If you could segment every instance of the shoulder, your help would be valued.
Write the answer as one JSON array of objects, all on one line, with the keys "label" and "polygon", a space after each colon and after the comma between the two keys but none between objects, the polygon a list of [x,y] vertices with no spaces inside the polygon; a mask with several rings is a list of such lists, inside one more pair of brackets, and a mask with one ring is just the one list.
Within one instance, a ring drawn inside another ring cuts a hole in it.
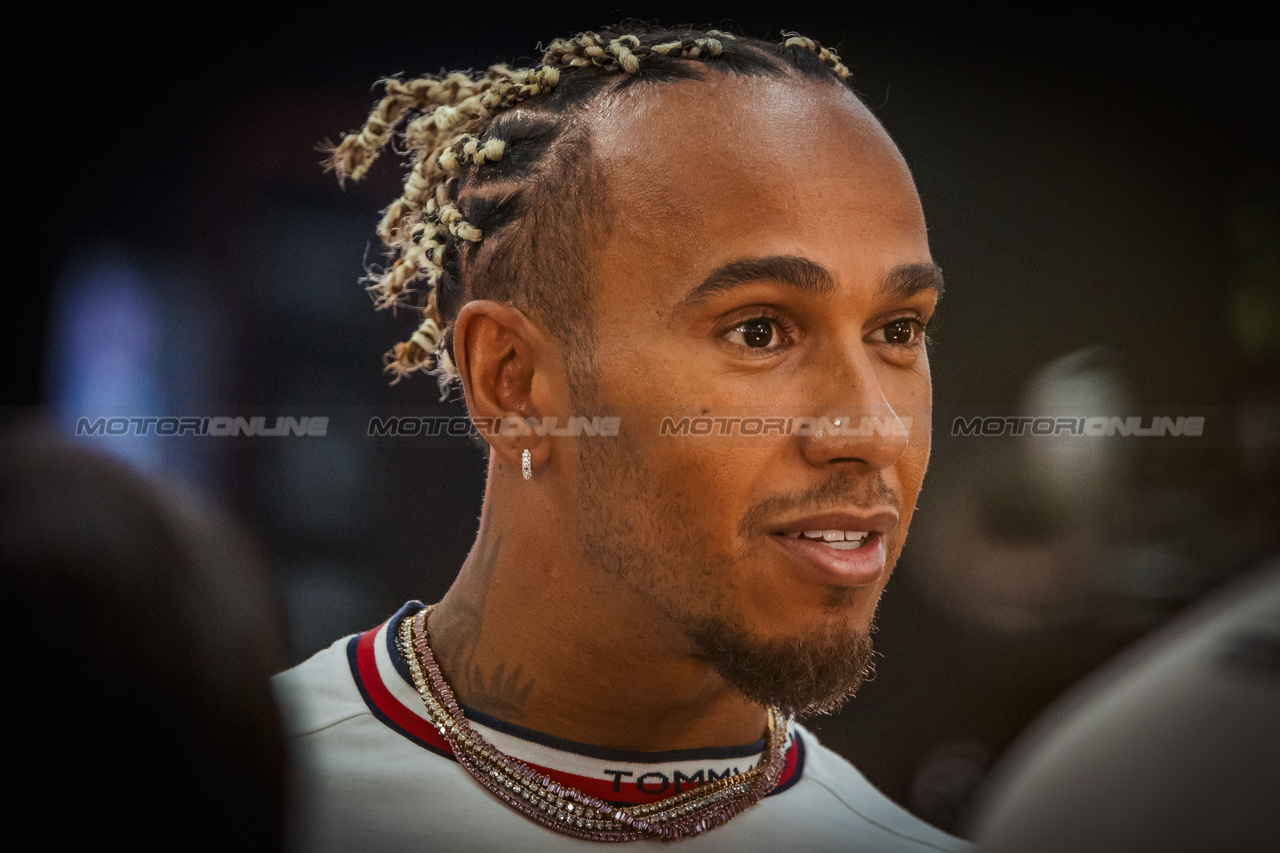
[{"label": "shoulder", "polygon": [[794,731],[801,742],[804,753],[804,768],[793,789],[770,798],[786,808],[787,820],[796,824],[797,842],[804,840],[805,829],[816,830],[835,844],[831,849],[873,849],[879,851],[961,851],[970,849],[969,843],[936,828],[913,815],[884,795],[844,758],[822,745],[814,735],[798,724]]},{"label": "shoulder", "polygon": [[283,719],[287,736],[298,737],[317,732],[352,718],[370,714],[369,708],[362,697],[352,673],[348,649],[355,637],[345,637],[313,655],[302,663],[273,677],[272,688]]}]

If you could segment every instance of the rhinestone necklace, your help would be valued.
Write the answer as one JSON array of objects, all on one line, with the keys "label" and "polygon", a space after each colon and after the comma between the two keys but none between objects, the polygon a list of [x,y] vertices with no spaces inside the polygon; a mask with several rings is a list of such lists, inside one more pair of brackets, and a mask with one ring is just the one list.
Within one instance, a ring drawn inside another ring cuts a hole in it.
[{"label": "rhinestone necklace", "polygon": [[766,753],[757,765],[743,773],[718,780],[655,802],[621,808],[554,781],[521,761],[501,752],[470,727],[442,676],[428,642],[426,623],[434,604],[401,622],[397,633],[400,651],[410,668],[414,684],[425,705],[429,719],[450,746],[455,758],[480,784],[513,809],[540,824],[562,834],[585,840],[619,842],[650,838],[674,839],[716,828],[759,801],[775,787],[783,774],[786,721],[776,709],[769,709]]}]

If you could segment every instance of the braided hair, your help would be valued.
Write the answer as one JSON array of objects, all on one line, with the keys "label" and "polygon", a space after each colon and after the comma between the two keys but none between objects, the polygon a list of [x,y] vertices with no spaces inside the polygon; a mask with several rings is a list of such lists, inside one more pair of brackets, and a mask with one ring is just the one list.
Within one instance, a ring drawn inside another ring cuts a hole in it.
[{"label": "braided hair", "polygon": [[851,87],[850,73],[834,52],[805,37],[790,32],[777,44],[724,32],[617,27],[552,41],[535,68],[490,67],[483,73],[458,72],[409,80],[385,79],[383,96],[360,131],[345,135],[325,163],[342,181],[360,179],[390,143],[411,158],[402,195],[384,210],[378,231],[391,265],[369,273],[368,288],[378,309],[411,304],[423,317],[415,332],[386,355],[386,369],[399,379],[420,369],[435,373],[444,395],[459,376],[452,357],[452,322],[465,302],[481,298],[509,302],[535,313],[567,348],[573,370],[591,336],[586,294],[590,276],[586,256],[604,199],[582,116],[597,96],[607,91],[701,78],[707,68],[734,75],[801,76]]}]

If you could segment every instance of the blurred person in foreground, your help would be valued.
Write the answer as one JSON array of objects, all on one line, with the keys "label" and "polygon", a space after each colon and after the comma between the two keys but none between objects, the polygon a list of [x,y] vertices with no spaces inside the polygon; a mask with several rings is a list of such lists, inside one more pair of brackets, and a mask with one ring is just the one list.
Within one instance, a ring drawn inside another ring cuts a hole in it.
[{"label": "blurred person in foreground", "polygon": [[983,791],[969,829],[984,851],[995,853],[1091,851],[1095,853],[1265,853],[1280,844],[1280,614],[1280,557],[1276,557],[1138,644],[1062,698],[1008,753]]},{"label": "blurred person in foreground", "polygon": [[[422,324],[389,358],[398,376],[426,369],[463,393],[472,423],[488,445],[488,478],[477,540],[444,600],[430,607],[412,601],[378,628],[338,642],[277,679],[302,773],[293,831],[303,849],[557,850],[610,840],[734,850],[959,850],[967,845],[903,811],[793,719],[834,709],[870,671],[872,618],[906,536],[929,456],[931,382],[924,334],[943,288],[912,177],[895,145],[853,91],[848,71],[834,53],[802,35],[774,43],[717,32],[624,27],[552,41],[537,67],[389,81],[364,130],[344,137],[330,160],[340,178],[359,179],[385,146],[412,156],[403,196],[387,207],[379,232],[394,258],[370,288],[380,306],[418,306]],[[407,503],[406,520],[432,509]]]},{"label": "blurred person in foreground", "polygon": [[281,631],[261,555],[247,538],[178,489],[153,483],[118,461],[40,438],[34,430],[6,435],[0,463],[0,552],[3,556],[0,602],[11,636],[33,646],[18,650],[10,669],[11,707],[31,706],[10,720],[19,786],[10,800],[11,815],[40,816],[40,848],[60,849],[59,836],[70,844],[117,842],[132,850],[280,850],[286,762],[284,737],[268,681],[283,659]]}]

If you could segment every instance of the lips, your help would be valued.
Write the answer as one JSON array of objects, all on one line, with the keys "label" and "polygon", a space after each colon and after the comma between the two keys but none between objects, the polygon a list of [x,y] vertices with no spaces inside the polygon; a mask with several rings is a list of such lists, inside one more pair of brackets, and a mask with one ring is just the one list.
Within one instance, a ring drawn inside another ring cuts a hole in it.
[{"label": "lips", "polygon": [[829,513],[801,518],[786,523],[773,531],[770,538],[797,567],[799,571],[824,584],[852,587],[864,586],[877,582],[884,572],[887,560],[886,535],[897,523],[897,513],[891,510],[881,510],[870,513]]}]

